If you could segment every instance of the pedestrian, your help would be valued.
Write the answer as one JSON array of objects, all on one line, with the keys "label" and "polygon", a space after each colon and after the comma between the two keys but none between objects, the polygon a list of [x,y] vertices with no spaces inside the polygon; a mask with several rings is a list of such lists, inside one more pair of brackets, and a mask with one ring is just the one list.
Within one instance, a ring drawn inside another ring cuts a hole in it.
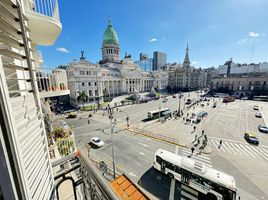
[{"label": "pedestrian", "polygon": [[196,126],[193,127],[194,131],[196,130]]},{"label": "pedestrian", "polygon": [[195,148],[193,146],[191,149],[192,154],[190,155],[193,155]]},{"label": "pedestrian", "polygon": [[222,140],[221,139],[219,143],[218,150],[220,148],[222,144]]},{"label": "pedestrian", "polygon": [[202,130],[202,137],[204,134],[204,130]]}]

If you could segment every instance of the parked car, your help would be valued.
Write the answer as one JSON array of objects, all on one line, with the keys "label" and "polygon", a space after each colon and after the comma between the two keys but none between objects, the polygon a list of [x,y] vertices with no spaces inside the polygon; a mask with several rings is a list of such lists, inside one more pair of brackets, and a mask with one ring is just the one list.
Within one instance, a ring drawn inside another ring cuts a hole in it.
[{"label": "parked car", "polygon": [[173,98],[176,98],[176,95],[173,95]]},{"label": "parked car", "polygon": [[259,109],[258,105],[254,105],[253,110],[259,110]]},{"label": "parked car", "polygon": [[260,112],[256,112],[255,117],[261,118],[262,116]]},{"label": "parked car", "polygon": [[259,142],[258,138],[257,138],[255,133],[250,132],[246,132],[244,136],[245,140],[249,143],[255,144],[258,145],[259,143]]},{"label": "parked car", "polygon": [[168,100],[166,97],[163,101],[163,103],[167,102]]},{"label": "parked car", "polygon": [[91,140],[91,143],[98,147],[100,147],[104,146],[104,142],[101,140],[99,140],[101,139],[97,137],[93,137]]},{"label": "parked car", "polygon": [[265,125],[259,125],[258,128],[259,131],[264,133],[268,133],[268,127]]}]

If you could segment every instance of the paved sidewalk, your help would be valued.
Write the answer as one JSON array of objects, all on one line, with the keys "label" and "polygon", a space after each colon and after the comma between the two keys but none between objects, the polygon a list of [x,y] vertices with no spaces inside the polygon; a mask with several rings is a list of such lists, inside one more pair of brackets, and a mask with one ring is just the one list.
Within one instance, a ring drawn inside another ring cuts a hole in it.
[{"label": "paved sidewalk", "polygon": [[262,103],[260,107],[260,111],[262,115],[262,117],[267,127],[268,125],[268,103]]}]

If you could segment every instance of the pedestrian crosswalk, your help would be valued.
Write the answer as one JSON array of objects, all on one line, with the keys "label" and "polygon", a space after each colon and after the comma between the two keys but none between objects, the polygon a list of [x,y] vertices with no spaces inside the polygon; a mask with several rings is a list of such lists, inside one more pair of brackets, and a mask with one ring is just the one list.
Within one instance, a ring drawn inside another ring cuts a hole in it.
[{"label": "pedestrian crosswalk", "polygon": [[268,161],[268,148],[261,147],[249,145],[250,144],[240,142],[225,140],[223,140],[222,145],[219,146],[219,143],[220,139],[209,138],[208,143],[214,147],[216,149],[221,152],[226,153],[237,155],[242,155],[246,157],[252,158],[256,158],[263,159]]},{"label": "pedestrian crosswalk", "polygon": [[[190,157],[193,159],[209,167],[212,167],[211,161],[209,157],[204,155],[199,155],[198,152],[194,152],[192,156]],[[182,155],[186,157],[190,156],[192,153],[190,149],[183,149],[182,151]]]}]

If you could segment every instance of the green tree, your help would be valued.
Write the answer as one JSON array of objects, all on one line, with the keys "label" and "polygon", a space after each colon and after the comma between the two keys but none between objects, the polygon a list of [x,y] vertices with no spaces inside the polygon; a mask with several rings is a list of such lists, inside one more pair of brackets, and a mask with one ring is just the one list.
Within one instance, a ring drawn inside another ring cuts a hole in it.
[{"label": "green tree", "polygon": [[77,101],[80,102],[82,101],[83,103],[83,110],[84,108],[84,103],[88,101],[89,97],[84,93],[86,92],[83,92],[77,97]]}]

